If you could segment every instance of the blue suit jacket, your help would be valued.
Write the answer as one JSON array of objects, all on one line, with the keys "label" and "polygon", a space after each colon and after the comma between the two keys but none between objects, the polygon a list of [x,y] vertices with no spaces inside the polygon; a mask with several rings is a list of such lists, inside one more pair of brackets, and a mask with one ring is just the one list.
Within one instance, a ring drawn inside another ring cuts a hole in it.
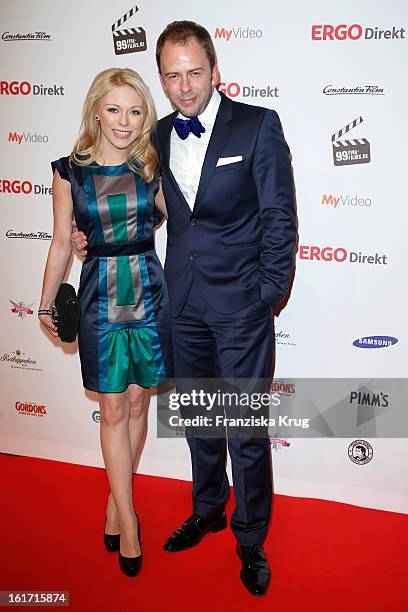
[{"label": "blue suit jacket", "polygon": [[[170,137],[175,112],[158,121],[156,143],[161,163],[163,188],[168,214],[167,231],[168,235],[165,272],[169,293],[172,316],[177,316],[181,311],[193,279],[198,283],[208,303],[219,313],[231,314],[260,299],[273,308],[281,301],[287,291],[292,270],[294,247],[297,235],[293,180],[289,149],[284,138],[280,121],[276,111],[235,102],[221,94],[222,98],[204,161],[193,211],[189,207],[169,167]],[[219,158],[242,156],[242,161],[216,167]]]}]

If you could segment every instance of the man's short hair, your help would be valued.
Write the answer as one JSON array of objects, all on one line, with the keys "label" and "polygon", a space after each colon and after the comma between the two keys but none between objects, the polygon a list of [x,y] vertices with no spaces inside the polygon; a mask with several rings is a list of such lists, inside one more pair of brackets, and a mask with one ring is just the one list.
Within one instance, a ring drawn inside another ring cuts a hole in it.
[{"label": "man's short hair", "polygon": [[160,61],[161,52],[166,41],[174,45],[178,44],[186,46],[191,38],[195,38],[199,44],[203,47],[207,56],[212,71],[217,61],[215,49],[209,32],[202,26],[192,21],[174,21],[166,26],[164,30],[160,35],[157,41],[156,50],[156,60],[159,71],[161,74]]}]

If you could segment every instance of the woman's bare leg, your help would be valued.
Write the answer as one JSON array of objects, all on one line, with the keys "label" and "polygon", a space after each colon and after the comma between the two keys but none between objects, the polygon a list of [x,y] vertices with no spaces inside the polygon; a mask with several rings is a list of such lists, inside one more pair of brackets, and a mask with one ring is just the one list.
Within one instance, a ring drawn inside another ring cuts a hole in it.
[{"label": "woman's bare leg", "polygon": [[[129,419],[128,424],[131,449],[132,463],[132,471],[136,471],[145,442],[147,433],[147,427],[148,411],[150,400],[150,391],[137,385],[129,385],[127,394],[127,398],[129,413]],[[120,533],[120,525],[119,514],[111,491],[108,499],[107,510],[106,533],[112,534],[116,534]],[[122,553],[126,556],[132,556],[125,554],[122,549]]]}]

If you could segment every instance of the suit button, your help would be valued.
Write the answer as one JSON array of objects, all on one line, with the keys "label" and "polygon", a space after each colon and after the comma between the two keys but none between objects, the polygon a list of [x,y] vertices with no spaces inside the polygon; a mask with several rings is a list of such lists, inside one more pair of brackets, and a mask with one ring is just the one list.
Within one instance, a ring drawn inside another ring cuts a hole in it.
[{"label": "suit button", "polygon": [[197,253],[195,252],[191,252],[189,256],[189,259],[192,261],[196,259],[197,257]]},{"label": "suit button", "polygon": [[196,225],[198,223],[198,219],[194,218],[192,218],[190,222],[192,226]]}]

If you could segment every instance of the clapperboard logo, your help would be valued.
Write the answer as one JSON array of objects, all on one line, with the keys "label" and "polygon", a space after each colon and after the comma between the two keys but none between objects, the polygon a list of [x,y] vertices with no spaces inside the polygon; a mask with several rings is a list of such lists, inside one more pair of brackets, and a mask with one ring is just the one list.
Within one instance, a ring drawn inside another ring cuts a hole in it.
[{"label": "clapperboard logo", "polygon": [[140,27],[123,29],[119,29],[121,25],[127,21],[139,10],[137,6],[135,6],[131,9],[117,21],[112,24],[113,41],[115,54],[118,55],[143,51],[147,50],[146,34],[144,29]]},{"label": "clapperboard logo", "polygon": [[368,163],[371,161],[370,150],[370,144],[366,138],[347,140],[341,140],[339,139],[364,121],[361,116],[360,116],[337,132],[332,135],[333,160],[335,166],[341,166]]}]

